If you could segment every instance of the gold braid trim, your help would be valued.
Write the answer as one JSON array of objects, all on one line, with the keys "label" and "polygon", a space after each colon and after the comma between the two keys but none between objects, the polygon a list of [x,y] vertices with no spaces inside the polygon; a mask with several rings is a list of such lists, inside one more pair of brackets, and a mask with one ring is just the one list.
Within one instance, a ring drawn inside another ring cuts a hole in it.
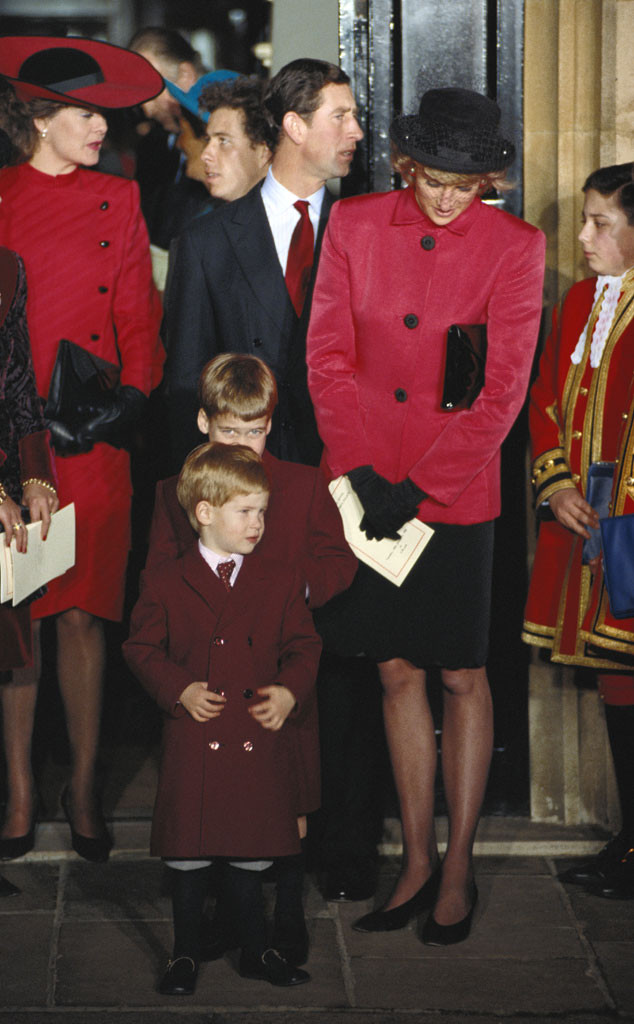
[{"label": "gold braid trim", "polygon": [[563,448],[555,448],[541,454],[534,460],[532,470],[532,483],[534,488],[536,503],[539,504],[545,501],[558,490],[574,486],[568,461]]}]

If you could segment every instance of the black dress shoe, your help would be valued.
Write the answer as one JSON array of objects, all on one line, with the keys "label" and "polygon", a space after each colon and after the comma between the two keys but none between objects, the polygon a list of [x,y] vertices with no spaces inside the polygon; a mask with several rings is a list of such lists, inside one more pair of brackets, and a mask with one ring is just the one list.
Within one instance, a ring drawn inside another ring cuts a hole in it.
[{"label": "black dress shoe", "polygon": [[438,866],[425,883],[408,901],[389,910],[379,909],[364,916],[352,924],[353,929],[360,932],[382,932],[403,929],[416,915],[434,905],[440,882],[441,870]]},{"label": "black dress shoe", "polygon": [[320,878],[320,889],[325,900],[343,902],[355,902],[371,898],[376,892],[378,877],[378,865],[373,861],[360,859],[338,865],[325,871]]},{"label": "black dress shoe", "polygon": [[613,900],[629,900],[634,899],[634,847],[629,847],[618,862],[611,867],[602,880],[594,885],[588,886],[588,892],[594,895]]},{"label": "black dress shoe", "polygon": [[273,946],[286,962],[295,968],[307,963],[309,948],[309,939],[308,932],[304,923],[301,929],[290,931],[278,926],[274,930],[272,940]]},{"label": "black dress shoe", "polygon": [[601,885],[626,853],[632,842],[627,838],[617,834],[593,857],[586,861],[571,867],[559,875],[559,880],[565,883],[587,886]]},{"label": "black dress shoe", "polygon": [[441,925],[435,919],[432,912],[427,919],[422,930],[421,939],[424,944],[435,946],[443,946],[455,944],[465,940],[469,937],[473,916],[478,898],[478,890],[474,883],[472,890],[472,905],[467,915],[459,921],[451,925]]},{"label": "black dress shoe", "polygon": [[188,956],[181,956],[169,961],[158,988],[159,992],[164,995],[190,995],[194,993],[196,985],[198,970],[198,965],[194,959]]},{"label": "black dress shoe", "polygon": [[65,787],[61,795],[61,806],[70,829],[72,846],[79,856],[88,861],[96,863],[103,863],[107,861],[113,844],[112,839],[103,820],[101,822],[101,835],[97,837],[87,837],[75,831],[70,812],[70,797],[69,788]]},{"label": "black dress shoe", "polygon": [[268,948],[259,958],[242,950],[239,966],[239,973],[241,977],[256,980],[264,980],[275,986],[288,987],[299,985],[310,981],[310,976],[307,972],[288,963],[276,949]]}]

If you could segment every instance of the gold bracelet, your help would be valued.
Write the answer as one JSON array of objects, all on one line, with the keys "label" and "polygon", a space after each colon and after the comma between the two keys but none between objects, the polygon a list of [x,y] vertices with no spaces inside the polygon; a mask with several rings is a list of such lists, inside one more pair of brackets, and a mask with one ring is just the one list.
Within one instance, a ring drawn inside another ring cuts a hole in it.
[{"label": "gold bracelet", "polygon": [[0,483],[0,505],[4,503],[5,500],[9,497],[2,483]]},{"label": "gold bracelet", "polygon": [[57,496],[57,492],[55,487],[48,482],[42,479],[34,477],[32,477],[22,482],[22,489],[24,490],[28,485],[32,484],[41,486],[48,490],[56,496]]}]

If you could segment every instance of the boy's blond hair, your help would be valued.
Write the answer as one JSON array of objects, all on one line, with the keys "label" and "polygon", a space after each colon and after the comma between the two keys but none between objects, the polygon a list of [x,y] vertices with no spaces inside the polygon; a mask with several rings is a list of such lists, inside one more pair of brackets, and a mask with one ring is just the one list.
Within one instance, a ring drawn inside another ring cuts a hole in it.
[{"label": "boy's blond hair", "polygon": [[200,527],[195,514],[196,507],[201,500],[219,508],[237,496],[270,491],[270,482],[259,456],[247,446],[207,442],[194,449],[187,457],[180,473],[177,485],[177,498],[187,515],[191,525],[199,533]]},{"label": "boy's blond hair", "polygon": [[272,416],[278,400],[276,381],[269,367],[260,359],[251,355],[236,353],[222,353],[206,364],[200,376],[198,388],[200,406],[210,421],[221,415],[229,415],[248,421]]}]

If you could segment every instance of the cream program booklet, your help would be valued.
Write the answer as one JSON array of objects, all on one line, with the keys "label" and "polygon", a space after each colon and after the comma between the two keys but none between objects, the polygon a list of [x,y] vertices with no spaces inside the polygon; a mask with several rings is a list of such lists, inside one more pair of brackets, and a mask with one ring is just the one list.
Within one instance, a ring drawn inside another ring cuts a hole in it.
[{"label": "cream program booklet", "polygon": [[433,535],[433,529],[417,519],[410,520],[400,530],[398,540],[368,540],[365,534],[360,528],[360,523],[364,513],[362,505],[347,476],[341,476],[330,483],[329,488],[341,515],[346,539],[352,550],[358,558],[396,585],[400,586]]},{"label": "cream program booklet", "polygon": [[65,572],[75,564],[75,505],[71,503],[53,514],[46,541],[41,540],[41,524],[37,522],[27,525],[28,535],[27,553],[21,553],[16,550],[15,538],[11,540],[10,547],[6,546],[4,533],[0,534],[0,602],[12,601],[14,607],[44,584]]}]

